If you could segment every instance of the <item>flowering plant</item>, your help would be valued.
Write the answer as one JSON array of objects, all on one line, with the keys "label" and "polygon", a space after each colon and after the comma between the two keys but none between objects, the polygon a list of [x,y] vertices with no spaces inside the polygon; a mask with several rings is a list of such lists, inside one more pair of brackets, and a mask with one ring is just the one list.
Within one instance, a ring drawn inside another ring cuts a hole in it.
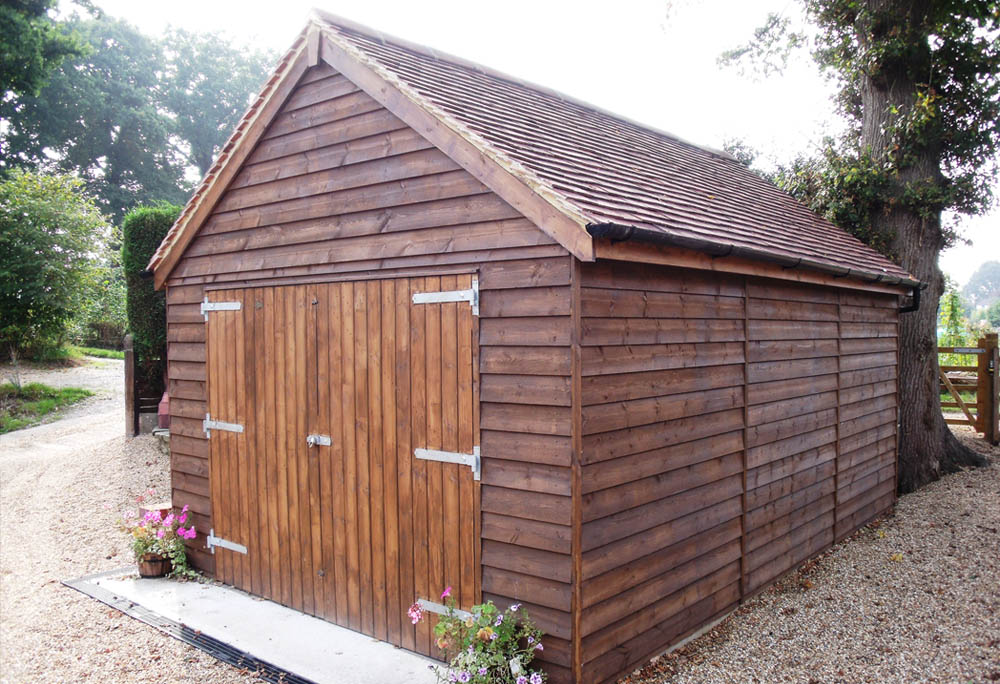
[{"label": "flowering plant", "polygon": [[[133,512],[126,513],[119,524],[120,528],[131,537],[131,547],[137,563],[147,555],[154,554],[170,560],[171,564],[170,576],[177,578],[198,578],[197,572],[189,565],[184,545],[184,539],[193,539],[196,535],[195,525],[185,526],[188,520],[188,507],[186,504],[179,514],[169,513],[165,516],[158,510],[148,511],[140,516]],[[145,497],[139,496],[136,501],[141,503]],[[149,490],[147,494],[154,495],[155,490]]]},{"label": "flowering plant", "polygon": [[[545,673],[527,668],[536,653],[543,650],[541,642],[542,634],[518,603],[502,611],[490,601],[473,607],[470,614],[458,611],[449,586],[441,595],[447,610],[434,627],[435,643],[442,651],[448,664],[437,668],[438,682],[482,684],[544,684]],[[418,602],[409,608],[408,614],[414,625],[423,619],[425,613]]]}]

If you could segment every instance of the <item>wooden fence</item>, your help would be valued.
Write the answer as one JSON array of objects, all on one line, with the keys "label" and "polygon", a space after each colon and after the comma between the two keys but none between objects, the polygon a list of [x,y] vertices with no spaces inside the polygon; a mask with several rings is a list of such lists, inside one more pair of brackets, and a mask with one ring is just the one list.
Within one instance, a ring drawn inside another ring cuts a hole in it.
[{"label": "wooden fence", "polygon": [[[950,394],[954,401],[941,401],[942,408],[957,408],[961,410],[960,417],[946,417],[946,423],[970,426],[984,435],[985,440],[995,445],[1000,441],[1000,398],[998,394],[1000,383],[997,379],[1000,356],[998,349],[998,334],[992,333],[980,339],[976,347],[938,347],[938,354],[944,354],[975,357],[975,365],[939,365],[940,392]],[[975,400],[965,399],[963,395],[975,394]]]}]

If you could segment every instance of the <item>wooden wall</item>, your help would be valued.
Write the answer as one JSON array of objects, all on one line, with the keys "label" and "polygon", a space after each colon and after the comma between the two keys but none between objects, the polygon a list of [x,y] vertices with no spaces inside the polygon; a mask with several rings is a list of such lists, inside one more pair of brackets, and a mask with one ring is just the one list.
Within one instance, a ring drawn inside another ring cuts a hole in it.
[{"label": "wooden wall", "polygon": [[[307,72],[168,280],[168,371],[171,400],[173,499],[175,506],[190,505],[201,533],[212,525],[208,477],[208,445],[200,424],[205,414],[205,326],[198,307],[207,288],[478,272],[482,291],[480,331],[481,399],[483,596],[503,605],[521,600],[549,636],[544,653],[555,682],[568,680],[570,649],[571,510],[570,483],[571,438],[569,325],[571,260],[566,251],[457,165],[326,65]],[[202,552],[204,540],[199,536],[194,552],[196,564],[212,573],[213,557]]]},{"label": "wooden wall", "polygon": [[609,681],[666,648],[888,508],[894,497],[896,382],[896,297],[620,262],[582,265],[582,586],[581,634],[585,682]]}]

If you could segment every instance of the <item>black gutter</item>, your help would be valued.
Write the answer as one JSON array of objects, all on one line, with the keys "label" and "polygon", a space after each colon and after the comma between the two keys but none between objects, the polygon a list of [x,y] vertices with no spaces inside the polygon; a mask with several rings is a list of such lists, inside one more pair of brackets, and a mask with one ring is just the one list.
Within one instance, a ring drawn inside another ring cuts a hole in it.
[{"label": "black gutter", "polygon": [[[923,287],[919,281],[892,275],[842,267],[805,258],[789,257],[756,248],[720,242],[689,236],[678,235],[626,225],[611,223],[587,224],[587,232],[596,239],[605,239],[615,242],[629,241],[647,244],[683,248],[709,254],[714,257],[738,257],[780,265],[784,268],[803,268],[832,275],[839,278],[850,277],[873,283],[884,283],[912,288],[914,301],[913,307],[919,307],[919,290]],[[899,312],[915,311],[916,308],[907,307]]]},{"label": "black gutter", "polygon": [[926,283],[912,289],[912,299],[911,304],[901,308],[897,311],[901,314],[913,312],[919,310],[921,302],[921,291],[926,288]]}]

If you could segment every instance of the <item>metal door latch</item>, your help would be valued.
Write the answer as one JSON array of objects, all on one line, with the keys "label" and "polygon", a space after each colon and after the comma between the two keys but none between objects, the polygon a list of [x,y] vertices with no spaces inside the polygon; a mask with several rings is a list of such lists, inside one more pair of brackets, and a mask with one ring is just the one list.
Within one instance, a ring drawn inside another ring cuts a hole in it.
[{"label": "metal door latch", "polygon": [[331,446],[332,442],[331,437],[327,435],[313,434],[309,434],[306,439],[307,444],[310,448],[317,445],[324,446]]}]

